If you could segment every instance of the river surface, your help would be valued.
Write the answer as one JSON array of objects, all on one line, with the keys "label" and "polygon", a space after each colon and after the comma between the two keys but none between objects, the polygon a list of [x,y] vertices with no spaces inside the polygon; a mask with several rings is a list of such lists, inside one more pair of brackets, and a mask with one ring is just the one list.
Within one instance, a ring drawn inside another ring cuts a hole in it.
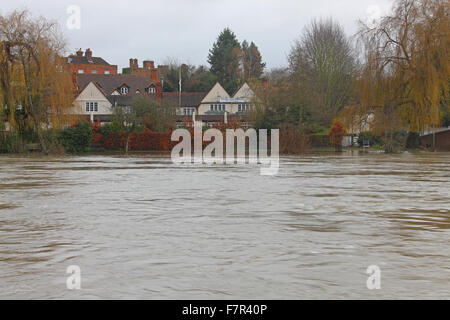
[{"label": "river surface", "polygon": [[[46,158],[0,156],[0,299],[245,299],[389,299],[450,298],[450,153],[427,153],[394,155],[347,153],[340,155],[328,155],[281,158],[279,174],[275,176],[260,176],[258,167],[217,165],[206,167],[175,166],[168,157],[142,155],[129,157],[101,156]],[[66,284],[70,265],[80,266],[81,274],[81,290],[68,290]],[[369,276],[366,271],[370,265],[379,266],[381,289],[369,290],[366,283]]]}]

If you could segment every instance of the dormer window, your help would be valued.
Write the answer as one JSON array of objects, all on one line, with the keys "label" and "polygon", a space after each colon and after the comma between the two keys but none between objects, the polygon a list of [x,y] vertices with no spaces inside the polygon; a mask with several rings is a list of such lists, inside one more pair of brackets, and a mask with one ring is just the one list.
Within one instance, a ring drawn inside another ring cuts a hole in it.
[{"label": "dormer window", "polygon": [[151,87],[148,87],[147,91],[149,92],[147,93],[156,93],[156,88],[153,86],[149,86]]},{"label": "dormer window", "polygon": [[129,92],[129,88],[125,86],[122,86],[120,89],[120,93],[123,95],[128,94]]}]

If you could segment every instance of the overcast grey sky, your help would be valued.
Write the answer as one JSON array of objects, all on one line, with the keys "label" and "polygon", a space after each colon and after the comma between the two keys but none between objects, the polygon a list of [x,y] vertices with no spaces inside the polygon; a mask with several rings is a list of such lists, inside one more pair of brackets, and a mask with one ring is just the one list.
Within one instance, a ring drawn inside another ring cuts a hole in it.
[{"label": "overcast grey sky", "polygon": [[[347,34],[354,34],[357,29],[357,20],[385,13],[390,9],[393,0],[219,0],[167,0],[163,1],[113,0],[1,0],[0,13],[4,14],[15,9],[27,8],[35,15],[41,15],[58,21],[67,39],[69,52],[75,52],[77,48],[91,48],[94,56],[101,56],[112,64],[117,64],[120,68],[128,66],[129,58],[138,58],[140,63],[145,59],[155,60],[155,64],[162,64],[170,57],[182,62],[207,65],[208,52],[220,31],[227,26],[235,32],[239,40],[254,41],[259,48],[268,68],[287,66],[286,56],[294,40],[298,38],[304,26],[314,18],[326,18],[330,16],[343,25]],[[71,5],[77,5],[81,10],[81,28],[70,30],[67,26],[68,13],[67,8]]]}]

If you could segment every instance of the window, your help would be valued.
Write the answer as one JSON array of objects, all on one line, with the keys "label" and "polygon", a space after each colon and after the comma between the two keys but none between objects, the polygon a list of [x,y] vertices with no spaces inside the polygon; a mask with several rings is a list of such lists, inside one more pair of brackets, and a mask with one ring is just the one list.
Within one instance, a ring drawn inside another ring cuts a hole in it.
[{"label": "window", "polygon": [[105,71],[104,74],[110,74],[110,71]]},{"label": "window", "polygon": [[128,94],[129,90],[128,87],[124,86],[120,88],[121,95],[122,94]]},{"label": "window", "polygon": [[92,70],[92,74],[97,74],[97,70]]},{"label": "window", "polygon": [[241,104],[238,104],[238,112],[242,111],[242,109]]},{"label": "window", "polygon": [[211,104],[210,107],[210,111],[213,111],[213,104]]},{"label": "window", "polygon": [[85,105],[85,111],[88,112],[98,112],[98,102],[86,102]]},{"label": "window", "polygon": [[78,72],[80,74],[84,74],[84,70],[83,69],[79,69]]},{"label": "window", "polygon": [[148,88],[148,92],[151,93],[156,93],[156,88],[152,86]]},{"label": "window", "polygon": [[183,108],[183,115],[192,115],[195,110],[194,108]]}]

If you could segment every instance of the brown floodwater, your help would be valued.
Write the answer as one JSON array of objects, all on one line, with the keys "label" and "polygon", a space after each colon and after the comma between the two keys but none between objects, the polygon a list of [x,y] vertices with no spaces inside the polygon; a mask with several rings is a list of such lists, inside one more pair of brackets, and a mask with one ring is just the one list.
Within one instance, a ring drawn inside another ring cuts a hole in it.
[{"label": "brown floodwater", "polygon": [[[0,299],[111,299],[115,298],[172,299],[334,299],[423,298],[450,299],[450,153],[405,153],[396,155],[347,153],[282,158],[277,176],[260,176],[258,167],[217,165],[205,167],[174,166],[168,157],[140,155],[136,156],[28,157],[0,156]],[[72,264],[81,268],[81,290],[70,290],[66,288],[67,268]],[[366,268],[375,264],[381,269],[381,289],[368,290]]]}]

